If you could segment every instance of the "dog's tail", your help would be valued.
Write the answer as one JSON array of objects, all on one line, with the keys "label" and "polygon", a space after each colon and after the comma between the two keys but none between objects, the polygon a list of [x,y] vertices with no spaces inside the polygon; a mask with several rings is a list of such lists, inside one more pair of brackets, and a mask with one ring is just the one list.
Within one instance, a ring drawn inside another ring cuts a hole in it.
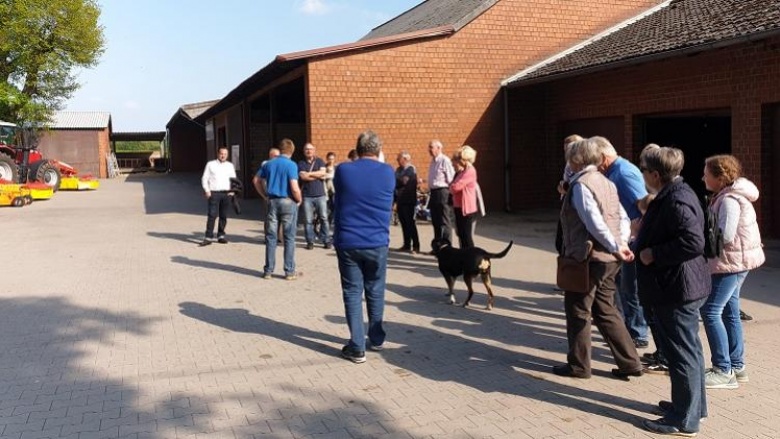
[{"label": "dog's tail", "polygon": [[495,254],[491,253],[488,253],[487,256],[492,259],[499,259],[504,257],[509,251],[513,245],[513,241],[511,239],[508,245],[504,250],[499,253]]}]

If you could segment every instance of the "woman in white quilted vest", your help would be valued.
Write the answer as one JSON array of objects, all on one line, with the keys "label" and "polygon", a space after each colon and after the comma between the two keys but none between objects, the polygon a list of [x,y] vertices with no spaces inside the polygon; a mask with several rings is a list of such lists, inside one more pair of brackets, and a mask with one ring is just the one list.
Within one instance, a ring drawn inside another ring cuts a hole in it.
[{"label": "woman in white quilted vest", "polygon": [[707,370],[705,376],[706,387],[710,389],[733,389],[738,387],[740,382],[748,382],[748,376],[744,360],[744,342],[739,300],[741,287],[749,271],[762,265],[765,258],[753,203],[759,198],[759,191],[755,184],[741,176],[741,165],[735,157],[730,155],[716,155],[706,159],[703,180],[708,190],[715,193],[709,206],[710,213],[715,215],[723,236],[724,246],[720,257],[708,260],[712,276],[712,292],[700,309],[711,352],[712,368]]}]

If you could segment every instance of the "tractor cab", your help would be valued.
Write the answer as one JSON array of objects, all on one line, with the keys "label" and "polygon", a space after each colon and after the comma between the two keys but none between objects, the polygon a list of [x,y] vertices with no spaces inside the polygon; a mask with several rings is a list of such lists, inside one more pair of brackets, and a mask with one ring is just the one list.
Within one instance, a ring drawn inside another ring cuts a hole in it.
[{"label": "tractor cab", "polygon": [[0,145],[11,146],[14,142],[16,131],[16,125],[11,123],[0,120]]}]

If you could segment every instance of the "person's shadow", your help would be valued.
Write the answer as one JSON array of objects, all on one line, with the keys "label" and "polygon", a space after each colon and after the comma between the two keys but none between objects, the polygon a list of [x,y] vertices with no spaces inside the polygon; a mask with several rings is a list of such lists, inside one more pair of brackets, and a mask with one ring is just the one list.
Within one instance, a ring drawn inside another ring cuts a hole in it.
[{"label": "person's shadow", "polygon": [[[250,314],[248,310],[237,308],[214,308],[197,302],[183,302],[179,304],[181,314],[217,326],[236,332],[251,333],[275,338],[327,355],[334,356],[340,352],[340,347],[344,340],[338,337],[318,332],[255,315]],[[334,343],[339,349],[334,348]]]},{"label": "person's shadow", "polygon": [[[520,353],[448,333],[407,324],[387,322],[385,326],[390,337],[386,349],[373,355],[381,355],[386,362],[397,367],[395,374],[416,374],[436,381],[460,383],[485,393],[506,394],[529,398],[618,420],[638,426],[641,419],[628,410],[650,412],[655,406],[606,393],[579,387],[576,380],[554,377],[549,372],[550,360],[530,354]],[[181,314],[233,331],[251,333],[271,337],[332,357],[337,357],[344,339],[251,314],[245,309],[220,309],[193,302],[183,302],[179,304]],[[326,315],[326,320],[341,324],[345,323],[343,316]]]}]

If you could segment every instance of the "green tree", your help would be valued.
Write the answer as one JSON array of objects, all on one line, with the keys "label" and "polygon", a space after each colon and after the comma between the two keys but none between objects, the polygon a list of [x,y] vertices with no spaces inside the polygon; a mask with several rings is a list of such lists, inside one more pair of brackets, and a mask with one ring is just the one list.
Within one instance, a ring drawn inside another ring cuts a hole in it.
[{"label": "green tree", "polygon": [[61,109],[63,104],[79,86],[74,73],[74,69],[94,67],[104,50],[103,28],[99,24],[100,8],[95,0],[0,0],[0,120],[23,123],[29,126],[45,126],[55,111]]}]

